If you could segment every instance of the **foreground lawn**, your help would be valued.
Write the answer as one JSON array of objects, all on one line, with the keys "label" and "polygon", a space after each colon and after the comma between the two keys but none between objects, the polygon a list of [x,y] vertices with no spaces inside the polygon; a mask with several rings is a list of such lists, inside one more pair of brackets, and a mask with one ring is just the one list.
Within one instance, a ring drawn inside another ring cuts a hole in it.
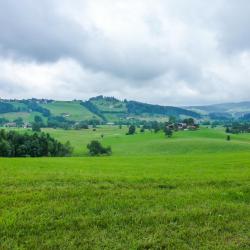
[{"label": "foreground lawn", "polygon": [[96,158],[82,158],[0,159],[0,249],[250,249],[250,153],[223,153],[163,156],[139,156]]}]

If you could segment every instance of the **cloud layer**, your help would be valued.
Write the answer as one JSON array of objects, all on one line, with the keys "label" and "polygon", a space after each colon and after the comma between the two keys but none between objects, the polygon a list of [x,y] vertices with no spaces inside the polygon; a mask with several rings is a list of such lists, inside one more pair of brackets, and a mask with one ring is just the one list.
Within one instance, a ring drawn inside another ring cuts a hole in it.
[{"label": "cloud layer", "polygon": [[27,0],[0,0],[0,97],[5,98],[26,98],[33,97],[63,99],[83,99],[100,94],[170,105],[185,105],[233,101],[250,100],[250,30],[249,22],[250,2],[246,0],[213,0],[209,1],[189,0],[126,0],[39,0],[35,1]]}]

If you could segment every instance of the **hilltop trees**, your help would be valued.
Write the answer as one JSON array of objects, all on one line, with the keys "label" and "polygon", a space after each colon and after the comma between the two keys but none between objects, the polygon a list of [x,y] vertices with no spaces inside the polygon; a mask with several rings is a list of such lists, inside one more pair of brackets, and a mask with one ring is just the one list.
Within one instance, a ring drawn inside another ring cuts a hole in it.
[{"label": "hilltop trees", "polygon": [[59,156],[67,156],[71,155],[73,149],[72,148],[69,142],[63,144],[59,142],[53,138],[48,134],[43,133],[39,134],[35,133],[31,135],[27,134],[20,134],[15,131],[11,131],[7,132],[4,130],[0,130],[0,157],[35,157],[50,156],[54,157]]}]

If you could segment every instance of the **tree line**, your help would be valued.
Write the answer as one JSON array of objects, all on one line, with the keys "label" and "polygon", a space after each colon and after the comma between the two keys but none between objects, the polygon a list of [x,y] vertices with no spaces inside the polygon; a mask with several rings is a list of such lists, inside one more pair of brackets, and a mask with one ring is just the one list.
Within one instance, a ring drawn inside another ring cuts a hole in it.
[{"label": "tree line", "polygon": [[44,156],[51,157],[58,157],[71,156],[73,149],[69,142],[63,144],[53,138],[49,134],[43,133],[39,133],[29,134],[27,133],[21,134],[15,131],[6,131],[2,129],[0,132],[0,157],[40,157]]}]

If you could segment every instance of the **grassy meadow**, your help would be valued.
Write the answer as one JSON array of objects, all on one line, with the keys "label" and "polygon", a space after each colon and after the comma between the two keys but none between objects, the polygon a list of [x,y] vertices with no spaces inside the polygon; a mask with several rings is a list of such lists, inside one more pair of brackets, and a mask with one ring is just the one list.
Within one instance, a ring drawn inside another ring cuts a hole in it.
[{"label": "grassy meadow", "polygon": [[[250,134],[232,135],[230,141],[226,141],[226,135],[223,128],[203,128],[198,131],[185,131],[174,133],[173,138],[167,138],[161,133],[146,132],[126,137],[127,127],[104,126],[95,130],[76,130],[46,129],[44,130],[62,142],[70,141],[74,148],[73,158],[52,158],[0,159],[0,249],[250,249]],[[112,147],[113,155],[109,157],[87,157],[86,145],[93,139],[97,139]]]}]

